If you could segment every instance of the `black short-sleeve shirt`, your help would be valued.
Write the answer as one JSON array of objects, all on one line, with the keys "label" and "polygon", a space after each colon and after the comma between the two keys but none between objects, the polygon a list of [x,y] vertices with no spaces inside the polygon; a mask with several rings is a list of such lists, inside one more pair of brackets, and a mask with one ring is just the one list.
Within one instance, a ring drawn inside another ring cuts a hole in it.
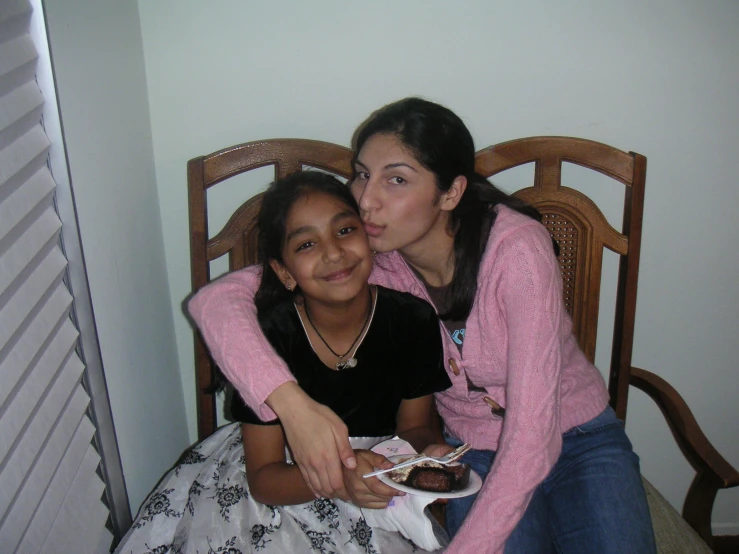
[{"label": "black short-sleeve shirt", "polygon": [[[444,368],[441,334],[437,316],[431,305],[415,296],[378,286],[375,312],[370,328],[355,355],[358,361],[357,366],[338,371],[328,368],[313,351],[303,329],[294,304],[286,302],[278,305],[259,319],[263,332],[278,354],[282,357],[304,391],[316,401],[331,408],[347,425],[350,436],[383,436],[393,434],[396,426],[396,415],[402,400],[416,398],[447,389],[452,385]],[[256,424],[278,424],[279,420],[263,423],[243,402],[237,393],[233,398],[232,415],[237,421]]]}]

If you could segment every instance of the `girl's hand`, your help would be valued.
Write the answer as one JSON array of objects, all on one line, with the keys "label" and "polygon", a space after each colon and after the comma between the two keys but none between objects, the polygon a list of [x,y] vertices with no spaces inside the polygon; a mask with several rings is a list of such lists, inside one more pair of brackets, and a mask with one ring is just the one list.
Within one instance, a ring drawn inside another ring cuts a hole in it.
[{"label": "girl's hand", "polygon": [[364,508],[379,509],[385,508],[394,496],[406,494],[381,482],[375,477],[364,479],[362,475],[371,472],[374,468],[385,469],[390,468],[394,465],[383,456],[367,450],[356,450],[357,468],[353,470],[344,469],[344,482],[350,499],[356,506]]},{"label": "girl's hand", "polygon": [[317,497],[335,498],[349,500],[344,484],[343,466],[352,469],[357,466],[354,452],[348,440],[348,430],[342,420],[329,408],[314,401],[292,381],[279,386],[269,397],[267,403],[279,417],[294,460],[298,466],[307,485]]},{"label": "girl's hand", "polygon": [[425,454],[432,456],[437,457],[443,456],[455,450],[455,448],[447,444],[443,443],[441,444],[431,444],[424,448],[422,452]]}]

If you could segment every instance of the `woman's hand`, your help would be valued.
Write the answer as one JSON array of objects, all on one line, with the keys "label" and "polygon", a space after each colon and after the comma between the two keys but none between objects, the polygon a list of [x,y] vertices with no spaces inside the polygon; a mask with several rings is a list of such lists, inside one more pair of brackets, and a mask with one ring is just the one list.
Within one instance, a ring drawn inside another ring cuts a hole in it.
[{"label": "woman's hand", "polygon": [[343,500],[349,500],[344,483],[344,477],[342,465],[349,469],[357,468],[357,461],[348,439],[348,430],[342,420],[331,410],[325,406],[314,401],[294,382],[288,382],[277,388],[267,399],[267,403],[277,414],[283,427],[294,460],[298,466],[306,483],[316,496],[330,498],[337,497]]},{"label": "woman's hand", "polygon": [[376,469],[389,469],[394,465],[383,456],[367,450],[356,450],[357,466],[354,470],[344,469],[344,482],[350,499],[357,507],[376,509],[385,508],[393,496],[406,494],[381,482],[375,476],[365,479],[361,476]]}]

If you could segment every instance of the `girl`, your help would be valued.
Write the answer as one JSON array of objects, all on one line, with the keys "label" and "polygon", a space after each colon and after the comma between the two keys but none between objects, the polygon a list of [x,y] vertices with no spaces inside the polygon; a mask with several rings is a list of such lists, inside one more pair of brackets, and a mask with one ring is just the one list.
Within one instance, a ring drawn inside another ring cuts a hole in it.
[{"label": "girl", "polygon": [[[302,172],[273,183],[264,196],[258,222],[261,280],[255,299],[260,329],[306,393],[338,414],[350,435],[366,448],[396,434],[416,448],[438,456],[451,450],[432,430],[432,394],[451,386],[443,366],[441,337],[434,308],[412,295],[367,284],[374,261],[355,201],[348,188],[332,176],[317,172]],[[242,424],[240,438],[236,425],[228,425],[192,450],[150,497],[118,552],[144,552],[164,544],[176,552],[326,552],[399,553],[417,551],[416,545],[398,534],[368,527],[360,508],[385,508],[398,491],[381,483],[377,478],[361,478],[375,467],[392,467],[384,457],[367,450],[356,449],[356,468],[344,471],[342,502],[316,497],[295,465],[288,463],[280,420],[263,422],[237,399],[232,413]],[[249,333],[239,336],[239,342],[250,343]]]},{"label": "girl", "polygon": [[[435,395],[450,444],[466,442],[475,448],[463,459],[487,479],[473,505],[471,498],[449,503],[446,515],[449,531],[455,535],[446,553],[654,552],[655,546],[637,459],[622,426],[609,406],[604,380],[578,347],[563,303],[560,271],[550,236],[533,209],[499,191],[474,171],[475,149],[471,135],[459,117],[443,106],[412,97],[381,108],[360,128],[356,143],[355,175],[350,188],[359,205],[371,248],[378,252],[371,282],[406,291],[434,303],[444,326],[444,348],[452,388]],[[290,420],[285,433],[308,483],[322,495],[345,494],[339,466],[353,467],[357,461],[348,448],[335,415],[308,399],[292,381],[281,362],[268,348],[247,354],[232,342],[231,335],[258,329],[251,306],[255,290],[253,274],[245,269],[201,290],[189,307],[223,371],[263,418],[273,413]]]}]

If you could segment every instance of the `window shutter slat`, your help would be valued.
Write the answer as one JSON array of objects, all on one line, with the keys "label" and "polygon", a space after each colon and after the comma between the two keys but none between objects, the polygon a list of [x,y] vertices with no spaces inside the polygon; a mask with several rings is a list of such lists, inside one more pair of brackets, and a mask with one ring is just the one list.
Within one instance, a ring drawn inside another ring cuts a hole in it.
[{"label": "window shutter slat", "polygon": [[5,262],[0,270],[0,299],[5,295],[9,288],[19,288],[20,284],[28,278],[38,267],[38,261],[44,259],[53,249],[58,247],[58,233],[61,228],[61,223],[51,205],[34,221],[30,222],[28,226],[20,236],[9,238],[14,238],[7,251],[1,253]]},{"label": "window shutter slat", "polygon": [[[56,450],[52,447],[51,453],[67,446],[63,438],[65,432],[71,437],[72,430],[77,426],[80,414],[68,411],[67,402],[75,388],[74,376],[80,374],[82,367],[78,359],[73,359],[63,366],[58,383],[54,383],[55,395],[46,401],[42,393],[40,405],[33,405],[33,410],[26,409],[16,417],[14,422],[23,432],[17,434],[17,438],[10,446],[8,455],[3,462],[5,466],[0,474],[0,498],[3,502],[0,508],[0,519],[12,504],[19,490],[32,472],[41,452],[49,457],[49,444],[57,444]],[[60,425],[66,417],[66,425],[73,424],[71,430]],[[14,409],[23,407],[15,403]],[[24,387],[23,393],[32,387]],[[51,463],[50,458],[44,463]]]},{"label": "window shutter slat", "polygon": [[[0,38],[3,55],[0,59],[0,95],[3,95],[29,82],[34,80],[38,55],[32,39],[27,33],[4,41]],[[11,33],[16,32],[9,24],[6,28]]]},{"label": "window shutter slat", "polygon": [[[0,351],[4,350],[9,341],[25,328],[38,307],[43,304],[46,298],[61,281],[66,267],[66,260],[58,248],[50,252],[41,262],[38,267],[20,286],[12,295],[6,294],[0,295],[0,309],[2,309],[3,318],[0,327]],[[0,262],[4,263],[4,257],[0,257]]]},{"label": "window shutter slat", "polygon": [[[17,547],[31,520],[65,454],[70,453],[70,463],[79,467],[94,433],[94,428],[87,417],[83,417],[89,398],[79,386],[64,412],[54,432],[25,481],[17,496],[18,501],[14,502],[0,530],[0,544],[9,546],[11,550]],[[86,518],[91,515],[80,512]]]},{"label": "window shutter slat", "polygon": [[78,334],[73,325],[67,320],[38,361],[35,367],[30,368],[27,378],[20,383],[15,392],[0,423],[0,450],[3,464],[8,455],[13,456],[16,444],[24,444],[23,458],[15,460],[17,468],[6,468],[0,475],[0,484],[14,475],[17,480],[17,472],[24,470],[32,460],[26,457],[39,448],[30,449],[29,444],[38,443],[38,448],[47,434],[42,431],[36,437],[22,431],[31,423],[36,421],[50,429],[61,412],[81,373],[82,368],[75,374],[69,375],[72,370],[68,364],[69,358],[72,354]]},{"label": "window shutter slat", "polygon": [[28,530],[22,539],[18,548],[19,552],[41,552],[56,517],[76,477],[94,473],[100,461],[100,457],[95,449],[89,446],[79,467],[69,462],[71,456],[66,456],[62,461],[53,481],[47,490],[39,507],[29,525]]},{"label": "window shutter slat", "polygon": [[42,128],[37,125],[8,145],[0,151],[0,202],[4,202],[7,197],[29,180],[34,173],[45,166],[48,153],[49,142]]},{"label": "window shutter slat", "polygon": [[0,414],[5,410],[4,405],[11,392],[16,390],[19,381],[29,367],[35,365],[43,354],[59,328],[68,318],[69,309],[72,299],[66,288],[61,282],[46,302],[31,321],[28,327],[6,356],[0,358],[0,374],[2,378],[3,386],[0,390]]},{"label": "window shutter slat", "polygon": [[41,119],[43,108],[43,98],[37,84],[30,81],[21,87],[10,92],[0,98],[0,146],[1,150],[39,123]]},{"label": "window shutter slat", "polygon": [[[67,495],[64,506],[60,511],[46,541],[42,554],[56,554],[60,552],[73,552],[83,554],[94,554],[106,551],[111,541],[110,535],[102,524],[107,511],[100,501],[100,494],[85,476],[89,469],[82,465]],[[90,520],[85,520],[80,517],[80,513],[89,514]],[[105,544],[105,548],[100,548],[99,544]]]},{"label": "window shutter slat", "polygon": [[0,206],[0,253],[6,251],[12,238],[11,232],[22,233],[24,221],[34,221],[47,207],[52,205],[52,201],[55,184],[48,170],[44,168],[36,173],[27,182],[24,187],[11,194]]}]

